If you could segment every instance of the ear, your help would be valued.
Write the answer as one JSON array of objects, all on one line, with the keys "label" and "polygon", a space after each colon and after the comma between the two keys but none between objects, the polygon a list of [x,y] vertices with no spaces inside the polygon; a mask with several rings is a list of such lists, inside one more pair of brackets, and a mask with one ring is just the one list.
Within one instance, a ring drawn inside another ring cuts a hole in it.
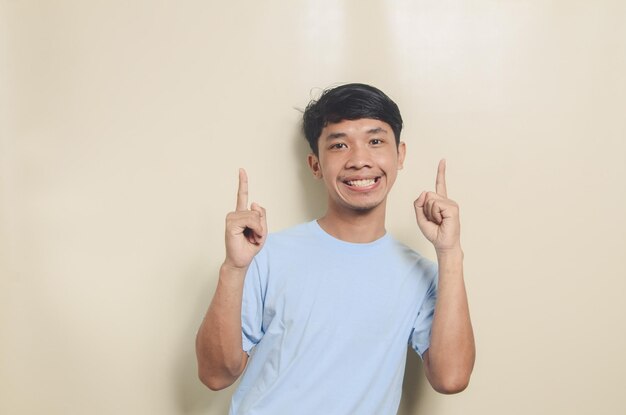
[{"label": "ear", "polygon": [[322,173],[321,168],[319,161],[319,159],[315,154],[311,153],[310,153],[307,158],[307,162],[309,167],[313,173],[314,177],[319,179],[323,177]]},{"label": "ear", "polygon": [[402,169],[406,154],[406,146],[405,142],[400,142],[398,146],[398,170]]}]

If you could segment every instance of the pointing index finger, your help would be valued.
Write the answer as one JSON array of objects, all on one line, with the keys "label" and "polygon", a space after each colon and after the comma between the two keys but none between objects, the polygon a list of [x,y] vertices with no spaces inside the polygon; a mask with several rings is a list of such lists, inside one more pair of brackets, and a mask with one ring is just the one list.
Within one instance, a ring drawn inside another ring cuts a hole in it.
[{"label": "pointing index finger", "polygon": [[438,168],[436,179],[436,193],[441,196],[447,197],[447,193],[446,182],[445,177],[446,163],[445,159],[441,159],[439,163]]},{"label": "pointing index finger", "polygon": [[248,209],[248,180],[246,172],[243,168],[239,168],[239,182],[237,196],[237,202],[236,211],[244,211]]}]

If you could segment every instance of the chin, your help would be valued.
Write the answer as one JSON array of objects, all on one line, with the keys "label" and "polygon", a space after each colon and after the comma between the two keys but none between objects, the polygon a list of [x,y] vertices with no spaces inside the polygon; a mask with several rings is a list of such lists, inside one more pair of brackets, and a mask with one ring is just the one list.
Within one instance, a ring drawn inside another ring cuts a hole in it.
[{"label": "chin", "polygon": [[380,207],[384,203],[381,201],[375,201],[375,202],[359,204],[354,204],[344,203],[344,207],[350,210],[360,213],[368,213]]}]

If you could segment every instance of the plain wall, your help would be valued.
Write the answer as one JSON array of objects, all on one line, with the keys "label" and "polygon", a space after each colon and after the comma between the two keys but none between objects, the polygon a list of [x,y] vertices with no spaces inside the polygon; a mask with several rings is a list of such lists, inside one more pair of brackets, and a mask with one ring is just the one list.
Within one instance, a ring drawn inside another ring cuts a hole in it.
[{"label": "plain wall", "polygon": [[238,167],[249,170],[251,198],[266,207],[271,232],[323,215],[325,195],[304,164],[308,150],[300,132],[300,110],[325,87],[344,82],[367,82],[382,88],[398,103],[403,113],[408,156],[389,201],[387,228],[394,236],[434,259],[433,250],[416,227],[412,203],[422,190],[433,189],[438,159],[448,159],[448,194],[460,204],[467,284],[478,352],[470,387],[460,395],[444,396],[431,391],[415,354],[409,354],[401,415],[621,414],[625,412],[626,329],[626,3],[620,0],[578,1],[231,1],[0,1],[0,414],[85,414],[224,414],[234,389],[212,393],[197,380],[194,347],[195,332],[210,301],[224,252],[224,216],[234,208]]}]

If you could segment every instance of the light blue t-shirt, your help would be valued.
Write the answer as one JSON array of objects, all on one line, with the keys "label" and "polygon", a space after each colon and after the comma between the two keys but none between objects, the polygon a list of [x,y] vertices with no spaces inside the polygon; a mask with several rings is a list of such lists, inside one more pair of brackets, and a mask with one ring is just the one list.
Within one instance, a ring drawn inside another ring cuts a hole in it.
[{"label": "light blue t-shirt", "polygon": [[374,242],[362,244],[341,241],[326,233],[315,220],[269,236],[263,248],[250,265],[244,284],[242,315],[243,349],[251,356],[231,404],[230,415],[349,415],[374,415],[397,414],[405,366],[407,344],[411,345],[421,357],[430,344],[430,331],[436,299],[437,266],[387,234]]}]

